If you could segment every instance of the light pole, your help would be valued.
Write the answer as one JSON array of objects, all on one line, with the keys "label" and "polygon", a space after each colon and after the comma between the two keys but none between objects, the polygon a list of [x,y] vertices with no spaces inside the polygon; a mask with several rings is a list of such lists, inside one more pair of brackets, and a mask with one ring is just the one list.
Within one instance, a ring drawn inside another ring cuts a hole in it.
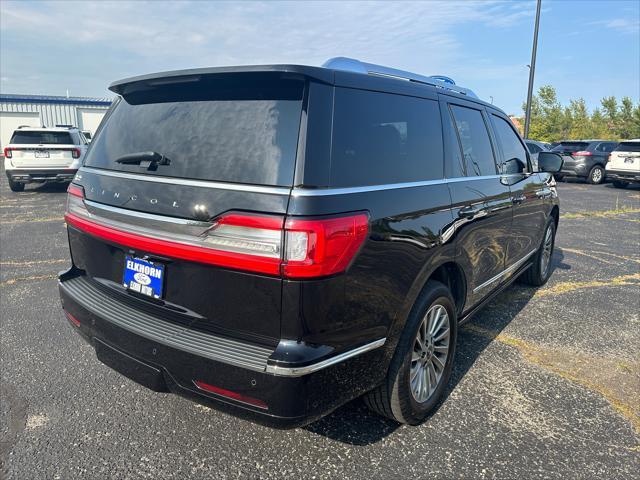
[{"label": "light pole", "polygon": [[535,71],[535,67],[537,48],[541,4],[541,0],[537,0],[537,4],[535,22],[534,35],[532,51],[532,55],[530,67],[527,100],[525,116],[524,139],[528,138],[529,133],[532,97]]}]

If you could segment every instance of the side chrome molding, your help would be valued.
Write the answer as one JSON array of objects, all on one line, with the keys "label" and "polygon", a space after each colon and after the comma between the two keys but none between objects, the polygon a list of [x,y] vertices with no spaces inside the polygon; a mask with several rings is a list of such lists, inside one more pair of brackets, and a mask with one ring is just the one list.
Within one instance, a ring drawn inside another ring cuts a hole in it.
[{"label": "side chrome molding", "polygon": [[536,253],[538,249],[534,249],[534,250],[525,255],[525,256],[504,270],[495,276],[473,289],[474,294],[486,287],[501,279],[503,277],[514,271],[526,262],[532,255]]}]

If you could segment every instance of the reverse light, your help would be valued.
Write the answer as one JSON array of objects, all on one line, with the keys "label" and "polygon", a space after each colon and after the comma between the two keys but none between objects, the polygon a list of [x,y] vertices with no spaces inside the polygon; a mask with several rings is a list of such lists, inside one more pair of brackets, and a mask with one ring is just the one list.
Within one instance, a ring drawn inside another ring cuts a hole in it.
[{"label": "reverse light", "polygon": [[228,398],[263,409],[268,409],[268,405],[264,401],[232,391],[220,387],[214,386],[198,380],[194,380],[193,383],[201,390]]},{"label": "reverse light", "polygon": [[592,152],[586,151],[576,151],[578,152],[574,152],[570,155],[575,156],[591,156],[592,154]]}]

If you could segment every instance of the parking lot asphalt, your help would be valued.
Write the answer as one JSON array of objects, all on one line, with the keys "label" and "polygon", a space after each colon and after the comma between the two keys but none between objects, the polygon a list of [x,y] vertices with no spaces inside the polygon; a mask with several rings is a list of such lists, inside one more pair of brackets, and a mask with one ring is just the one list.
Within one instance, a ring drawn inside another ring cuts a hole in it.
[{"label": "parking lot asphalt", "polygon": [[65,186],[30,186],[22,193],[10,192],[3,171],[0,196],[0,446],[1,476],[8,479],[129,478],[428,478],[639,478],[640,462],[640,188],[616,189],[609,185],[595,186],[572,182],[559,184],[562,212],[550,282],[538,290],[514,284],[463,327],[458,340],[456,366],[447,398],[428,421],[417,427],[401,426],[370,413],[358,399],[308,427],[291,430],[275,430],[231,417],[173,395],[150,392],[102,365],[64,319],[58,299],[56,273],[70,264],[63,218]]}]

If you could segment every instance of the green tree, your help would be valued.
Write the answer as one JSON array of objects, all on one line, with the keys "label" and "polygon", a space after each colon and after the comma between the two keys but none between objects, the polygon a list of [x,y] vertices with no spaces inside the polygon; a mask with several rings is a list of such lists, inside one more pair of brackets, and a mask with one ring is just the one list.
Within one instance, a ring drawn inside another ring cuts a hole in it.
[{"label": "green tree", "polygon": [[591,123],[591,119],[584,99],[580,98],[577,100],[570,100],[569,110],[571,114],[571,125],[568,138],[581,139],[589,138],[592,132]]},{"label": "green tree", "polygon": [[607,122],[600,109],[596,108],[593,112],[591,116],[590,123],[590,132],[587,138],[607,138],[610,134],[607,124]]},{"label": "green tree", "polygon": [[603,109],[604,116],[607,122],[608,127],[610,130],[611,134],[615,135],[616,125],[617,125],[618,113],[617,99],[613,96],[608,96],[610,97],[605,97],[601,100],[601,104]]},{"label": "green tree", "polygon": [[621,104],[618,115],[616,133],[619,138],[624,139],[637,138],[639,133],[634,127],[634,106],[630,97],[622,97]]}]

